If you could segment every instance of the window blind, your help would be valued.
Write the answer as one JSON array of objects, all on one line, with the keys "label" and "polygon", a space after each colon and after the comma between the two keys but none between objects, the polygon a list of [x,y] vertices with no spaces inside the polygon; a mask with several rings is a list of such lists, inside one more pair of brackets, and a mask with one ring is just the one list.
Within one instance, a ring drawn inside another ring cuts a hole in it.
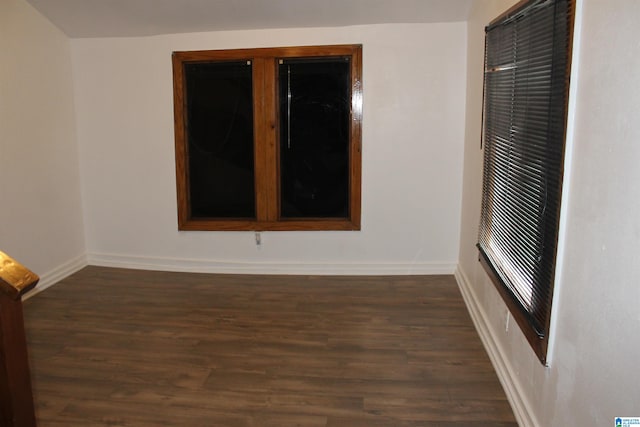
[{"label": "window blind", "polygon": [[573,3],[569,0],[539,0],[525,2],[515,11],[507,14],[486,28],[485,46],[484,160],[482,207],[478,244],[481,255],[497,279],[509,304],[519,312],[517,318],[523,319],[525,334],[529,334],[530,342],[543,341],[539,354],[544,359],[552,299],[562,181],[570,52],[573,12]]}]

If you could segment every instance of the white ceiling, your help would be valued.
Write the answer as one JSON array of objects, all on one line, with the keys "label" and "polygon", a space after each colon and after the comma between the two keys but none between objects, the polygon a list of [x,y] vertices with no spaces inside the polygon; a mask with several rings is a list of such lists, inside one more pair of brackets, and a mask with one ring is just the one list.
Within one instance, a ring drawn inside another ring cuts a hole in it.
[{"label": "white ceiling", "polygon": [[328,27],[367,24],[394,23],[424,23],[466,21],[473,0],[26,0],[69,36],[73,38],[94,37],[120,37],[206,31],[302,27]]}]

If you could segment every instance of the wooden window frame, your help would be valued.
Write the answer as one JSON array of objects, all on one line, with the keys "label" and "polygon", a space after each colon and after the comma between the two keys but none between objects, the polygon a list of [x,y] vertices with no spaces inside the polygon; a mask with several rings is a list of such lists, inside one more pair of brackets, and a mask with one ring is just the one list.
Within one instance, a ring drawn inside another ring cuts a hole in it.
[{"label": "wooden window frame", "polygon": [[[327,46],[314,46],[221,50],[186,51],[172,52],[173,70],[177,203],[179,230],[245,230],[249,231],[278,230],[360,230],[361,202],[361,133],[362,111],[362,45],[331,45]],[[346,218],[282,218],[279,211],[280,201],[279,129],[277,91],[277,68],[279,59],[295,58],[332,57],[349,56],[351,60],[351,97],[349,159],[349,211]],[[188,136],[185,121],[186,104],[184,73],[184,64],[227,60],[251,60],[253,65],[254,159],[256,219],[192,218],[189,204]]]},{"label": "wooden window frame", "polygon": [[[561,33],[566,45],[553,41],[550,77],[549,101],[545,113],[547,124],[546,142],[542,143],[539,123],[533,126],[533,120],[541,121],[541,108],[539,102],[516,130],[514,123],[501,116],[501,124],[489,129],[487,108],[492,104],[492,93],[488,92],[487,74],[497,72],[516,72],[520,60],[498,67],[488,64],[488,41],[485,50],[485,99],[483,109],[483,137],[484,151],[483,196],[478,248],[480,262],[498,291],[541,363],[546,364],[551,318],[562,187],[562,181],[572,52],[575,0],[553,0],[549,2],[538,0],[523,0],[491,22],[487,27],[487,32],[502,25],[510,25],[541,5],[566,8],[566,16],[555,9],[553,15],[555,32],[561,21],[556,17],[563,17],[566,34]],[[535,221],[525,215],[533,215],[533,199],[524,193],[531,193],[530,187],[522,187],[515,174],[506,171],[517,169],[529,178],[534,177],[532,169],[544,170],[544,203]],[[514,110],[521,112],[529,106],[529,99],[517,98],[512,94],[525,85],[514,80],[513,92],[507,92],[508,86],[498,86],[496,99],[510,93],[511,119],[515,116]],[[511,214],[517,216],[520,228],[511,227],[503,208],[509,199],[503,190],[496,190],[495,180],[501,186],[508,182],[515,182],[508,195],[514,195],[512,203],[518,206]],[[529,308],[521,301],[520,275],[525,276],[530,293]],[[527,245],[515,245],[519,240],[509,238],[515,234],[535,236],[541,243],[534,250],[532,240],[526,240]],[[523,147],[528,151],[527,157],[536,149],[536,161],[545,161],[543,165],[529,170]],[[540,63],[536,62],[534,70],[517,80],[529,84],[528,80],[535,71],[535,81],[540,79]],[[495,152],[505,153],[505,147],[510,144],[514,154],[509,156],[509,161],[504,160],[504,154],[489,154]],[[525,264],[534,265],[532,272],[522,269]],[[556,64],[556,52],[566,55]],[[514,45],[528,43],[518,37]],[[492,249],[493,245],[500,248],[498,253]],[[522,68],[527,69],[526,60]],[[511,126],[508,132],[503,128]]]}]

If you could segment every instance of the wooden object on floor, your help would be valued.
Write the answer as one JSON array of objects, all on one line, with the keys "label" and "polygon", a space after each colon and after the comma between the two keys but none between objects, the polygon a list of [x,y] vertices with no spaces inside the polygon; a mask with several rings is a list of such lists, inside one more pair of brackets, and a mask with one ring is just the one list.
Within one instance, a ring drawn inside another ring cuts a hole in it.
[{"label": "wooden object on floor", "polygon": [[4,253],[0,251],[0,426],[7,427],[35,427],[36,425],[26,340],[25,335],[21,297],[36,285],[39,279],[36,275]]},{"label": "wooden object on floor", "polygon": [[32,364],[37,418],[40,427],[126,426],[131,427],[463,427],[517,427],[516,421],[452,276],[413,276],[369,277],[220,275],[148,271],[88,267],[25,302],[25,319]]}]

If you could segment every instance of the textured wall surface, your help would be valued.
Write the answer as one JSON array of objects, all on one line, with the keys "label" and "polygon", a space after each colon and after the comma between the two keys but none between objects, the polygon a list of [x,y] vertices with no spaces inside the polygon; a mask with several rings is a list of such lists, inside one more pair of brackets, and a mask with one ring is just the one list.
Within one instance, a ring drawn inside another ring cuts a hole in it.
[{"label": "textured wall surface", "polygon": [[0,7],[0,144],[0,248],[45,279],[63,265],[81,263],[85,253],[74,105],[70,43],[66,36],[23,0],[2,0]]},{"label": "textured wall surface", "polygon": [[[90,261],[96,263],[213,271],[378,273],[452,272],[457,263],[461,189],[466,57],[465,53],[466,27],[464,23],[381,25],[329,28],[245,31],[188,34],[135,38],[73,39],[72,46],[87,242]],[[262,246],[256,247],[253,232],[178,232],[176,216],[171,51],[181,50],[240,48],[343,43],[363,43],[364,114],[363,119],[362,230],[355,232],[271,232],[262,234]]]},{"label": "textured wall surface", "polygon": [[640,215],[640,169],[635,165],[640,156],[639,88],[634,79],[640,72],[638,19],[640,15],[640,4],[634,0],[601,1],[578,1],[564,195],[549,367],[542,366],[513,321],[509,322],[506,307],[477,261],[475,242],[479,208],[482,159],[478,144],[480,131],[478,118],[481,104],[482,62],[480,42],[484,25],[509,6],[509,1],[491,1],[475,4],[469,21],[467,122],[459,277],[473,295],[472,301],[499,362],[498,366],[519,403],[516,407],[524,426],[561,426],[565,425],[600,426],[613,425],[614,416],[637,416],[640,410],[637,399],[640,373],[636,366],[640,347],[638,302],[640,298],[640,225],[637,220]]}]

